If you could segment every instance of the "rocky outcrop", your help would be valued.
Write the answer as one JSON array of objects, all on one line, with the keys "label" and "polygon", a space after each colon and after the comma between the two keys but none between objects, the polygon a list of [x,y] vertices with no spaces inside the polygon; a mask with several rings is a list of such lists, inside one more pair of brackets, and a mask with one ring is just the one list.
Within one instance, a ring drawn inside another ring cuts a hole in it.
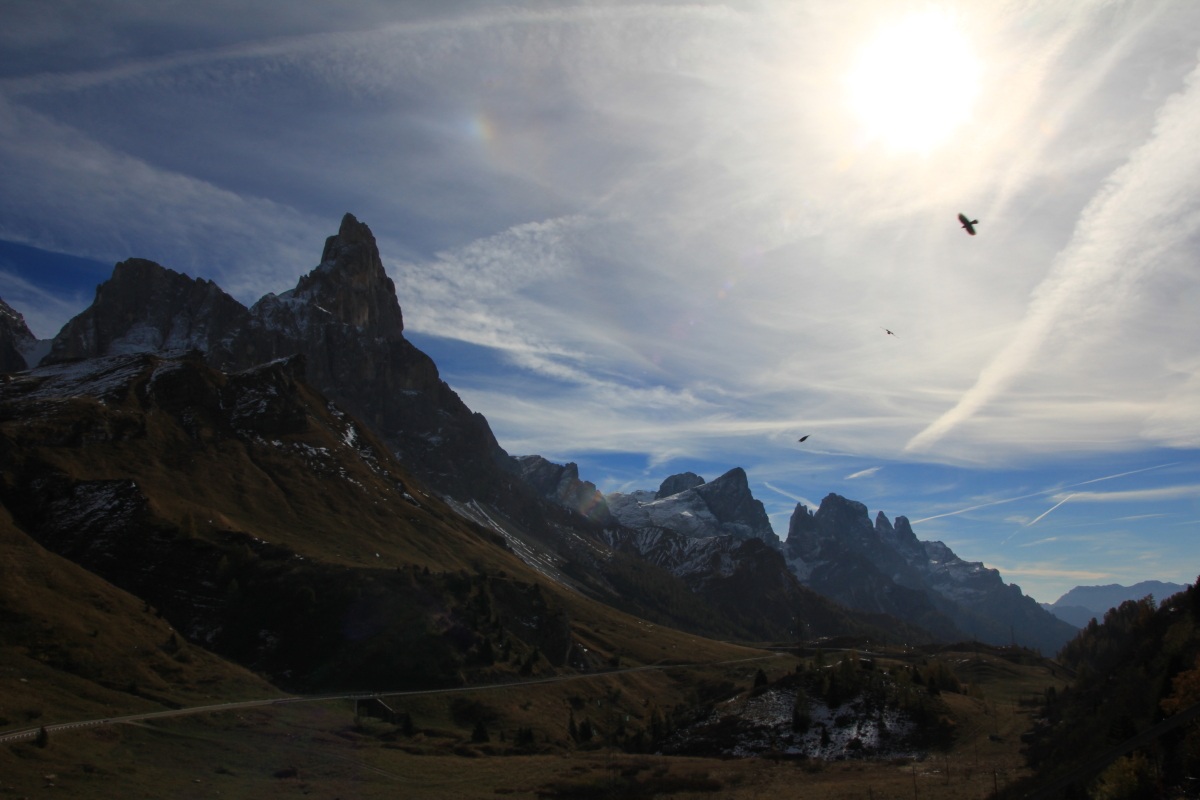
[{"label": "rocky outcrop", "polygon": [[22,316],[0,298],[0,374],[21,371],[28,368],[25,354],[36,341]]},{"label": "rocky outcrop", "polygon": [[593,483],[580,480],[576,463],[557,465],[537,454],[513,458],[513,470],[541,496],[600,524],[608,524],[613,521],[606,500]]}]

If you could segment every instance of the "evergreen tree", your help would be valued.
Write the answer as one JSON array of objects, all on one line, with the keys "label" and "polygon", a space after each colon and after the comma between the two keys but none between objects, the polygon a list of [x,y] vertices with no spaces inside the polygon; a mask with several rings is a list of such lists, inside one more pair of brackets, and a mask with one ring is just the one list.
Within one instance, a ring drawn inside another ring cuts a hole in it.
[{"label": "evergreen tree", "polygon": [[800,733],[806,732],[810,727],[812,722],[811,711],[811,703],[806,692],[802,687],[798,687],[793,707],[792,718],[792,727],[795,732]]}]

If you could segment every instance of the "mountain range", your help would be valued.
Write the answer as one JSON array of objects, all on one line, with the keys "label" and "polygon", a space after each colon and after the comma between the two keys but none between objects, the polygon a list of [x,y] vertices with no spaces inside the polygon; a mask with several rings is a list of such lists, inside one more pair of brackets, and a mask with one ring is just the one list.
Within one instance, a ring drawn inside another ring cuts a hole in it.
[{"label": "mountain range", "polygon": [[[869,519],[865,505],[830,493],[814,512],[799,504],[781,541],[739,467],[709,481],[691,472],[672,475],[655,490],[604,495],[571,464],[557,465],[537,455],[509,456],[482,415],[471,411],[443,380],[434,362],[405,338],[402,311],[369,228],[347,213],[315,267],[290,290],[244,306],[213,283],[137,258],[118,263],[89,308],[71,320],[43,351],[17,312],[0,302],[0,410],[5,456],[0,461],[0,496],[16,532],[159,609],[188,640],[287,683],[323,687],[385,630],[398,643],[385,648],[393,672],[421,680],[483,664],[505,646],[521,660],[585,668],[620,655],[574,621],[584,600],[656,624],[716,638],[756,641],[848,636],[894,642],[969,639],[1057,651],[1075,631],[984,565],[962,560],[941,542],[919,542],[905,517]],[[324,619],[324,645],[306,644],[285,610],[300,605]],[[359,602],[370,608],[371,626],[352,636],[333,622]],[[349,671],[355,683],[369,683],[376,673],[364,667]],[[499,574],[523,576],[509,590]],[[537,618],[532,634],[515,620]],[[426,660],[410,664],[417,641]]]},{"label": "mountain range", "polygon": [[1042,603],[1042,607],[1071,624],[1081,628],[1087,626],[1092,619],[1102,620],[1107,612],[1127,601],[1138,600],[1151,596],[1160,603],[1185,589],[1186,585],[1157,581],[1144,581],[1130,586],[1112,584],[1100,586],[1077,586],[1063,595],[1052,604]]}]

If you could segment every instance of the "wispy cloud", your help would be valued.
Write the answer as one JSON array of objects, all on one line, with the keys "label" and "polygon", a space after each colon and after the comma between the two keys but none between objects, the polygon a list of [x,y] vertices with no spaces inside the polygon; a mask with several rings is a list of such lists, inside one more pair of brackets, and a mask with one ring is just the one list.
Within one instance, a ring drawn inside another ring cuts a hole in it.
[{"label": "wispy cloud", "polygon": [[1185,484],[1179,485],[1144,489],[1104,492],[1083,492],[1075,493],[1063,498],[1059,505],[1069,499],[1082,503],[1116,503],[1139,502],[1155,502],[1166,500],[1184,498],[1193,498],[1200,499],[1200,484]]},{"label": "wispy cloud", "polygon": [[988,566],[1000,570],[1004,575],[1019,578],[1030,577],[1064,579],[1077,582],[1098,581],[1117,577],[1114,573],[1108,571],[1061,568],[1051,566],[1021,565],[1000,566],[989,564]]},{"label": "wispy cloud", "polygon": [[1035,290],[1024,318],[1006,345],[979,374],[975,382],[952,407],[906,443],[906,451],[923,452],[982,409],[1007,388],[1034,362],[1052,336],[1064,328],[1103,324],[1095,309],[1122,297],[1162,263],[1165,254],[1174,252],[1200,229],[1199,199],[1190,191],[1200,180],[1200,152],[1193,144],[1200,136],[1200,66],[1187,77],[1185,89],[1168,99],[1158,113],[1153,135],[1112,175],[1081,215],[1072,240],[1055,261],[1050,273]]},{"label": "wispy cloud", "polygon": [[876,466],[858,471],[846,476],[844,480],[853,480],[872,476],[879,472],[883,467]]},{"label": "wispy cloud", "polygon": [[80,295],[68,298],[47,291],[4,269],[0,269],[0,295],[10,306],[19,307],[28,327],[36,337],[46,339],[56,334],[70,317],[74,316],[86,303],[88,299]]},{"label": "wispy cloud", "polygon": [[946,517],[956,516],[992,506],[1000,505],[1041,496],[1054,495],[1056,505],[1031,522],[1022,524],[1027,527],[1033,524],[1074,496],[1082,497],[1090,493],[1061,493],[1063,488],[1073,488],[1116,479],[1175,466],[1181,462],[1169,462],[1164,464],[1131,470],[1074,483],[1064,487],[1059,486],[1008,498],[1000,498],[939,514],[929,516],[913,521],[913,524]]}]

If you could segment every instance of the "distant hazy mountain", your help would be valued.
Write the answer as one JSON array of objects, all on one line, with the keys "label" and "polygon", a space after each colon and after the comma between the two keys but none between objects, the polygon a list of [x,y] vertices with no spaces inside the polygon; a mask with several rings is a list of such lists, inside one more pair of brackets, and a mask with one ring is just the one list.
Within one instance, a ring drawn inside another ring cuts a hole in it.
[{"label": "distant hazy mountain", "polygon": [[1102,620],[1106,612],[1129,600],[1140,600],[1150,595],[1160,604],[1171,596],[1185,589],[1186,585],[1149,580],[1129,586],[1114,584],[1095,586],[1077,586],[1063,595],[1053,603],[1042,603],[1042,607],[1064,621],[1081,628],[1085,626],[1093,619]]}]

